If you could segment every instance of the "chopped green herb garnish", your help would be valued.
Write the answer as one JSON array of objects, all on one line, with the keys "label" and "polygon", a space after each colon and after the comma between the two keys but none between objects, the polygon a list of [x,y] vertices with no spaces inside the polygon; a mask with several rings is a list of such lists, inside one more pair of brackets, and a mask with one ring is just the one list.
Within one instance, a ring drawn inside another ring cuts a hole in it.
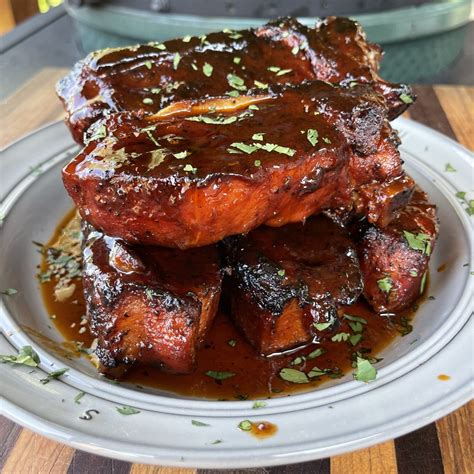
[{"label": "chopped green herb garnish", "polygon": [[203,66],[203,72],[205,76],[210,77],[212,76],[213,70],[213,66],[206,62]]},{"label": "chopped green herb garnish", "polygon": [[404,93],[402,93],[399,97],[405,104],[409,104],[413,103],[413,101],[412,97]]},{"label": "chopped green herb garnish", "polygon": [[161,88],[152,88],[151,90],[150,88],[150,92],[154,94],[159,94],[161,92]]},{"label": "chopped green herb garnish", "polygon": [[153,104],[153,99],[149,98],[144,98],[142,102],[145,104],[149,105]]},{"label": "chopped green herb garnish", "polygon": [[306,359],[311,360],[320,356],[326,352],[323,348],[318,348],[310,352],[306,357]]},{"label": "chopped green herb garnish", "polygon": [[312,379],[313,378],[315,378],[323,376],[327,374],[328,372],[329,371],[325,369],[321,369],[317,367],[313,367],[308,373],[308,377]]},{"label": "chopped green herb garnish", "polygon": [[85,396],[85,392],[82,391],[80,392],[74,397],[74,401],[76,404],[80,404],[80,400]]},{"label": "chopped green herb garnish", "polygon": [[349,338],[349,342],[354,346],[355,346],[359,343],[362,338],[362,334],[358,333],[360,334],[355,334],[350,336]]},{"label": "chopped green herb garnish", "polygon": [[356,371],[353,375],[356,380],[364,382],[368,382],[376,379],[377,372],[369,360],[357,356],[356,365]]},{"label": "chopped green herb garnish", "polygon": [[386,277],[377,281],[377,284],[381,291],[388,294],[391,290],[393,285],[393,282],[391,278],[390,277]]},{"label": "chopped green herb garnish", "polygon": [[192,37],[190,35],[186,35],[186,36],[182,38],[182,41],[186,43],[188,43],[191,39]]},{"label": "chopped green herb garnish", "polygon": [[233,32],[229,34],[229,37],[232,39],[236,39],[234,40],[242,38],[242,35],[241,34],[236,32]]},{"label": "chopped green herb garnish", "polygon": [[210,370],[204,373],[206,375],[217,380],[224,380],[232,377],[235,376],[235,373],[224,371],[214,371]]},{"label": "chopped green herb garnish", "polygon": [[252,407],[252,409],[256,409],[263,408],[267,406],[267,403],[263,401],[255,401]]},{"label": "chopped green herb garnish", "polygon": [[245,421],[241,421],[238,425],[238,428],[242,430],[243,431],[250,431],[252,428],[252,422],[248,420],[243,420]]},{"label": "chopped green herb garnish", "polygon": [[426,271],[423,275],[421,280],[420,287],[420,294],[423,294],[424,290],[425,290],[427,275],[428,272]]},{"label": "chopped green herb garnish", "polygon": [[281,68],[275,66],[271,66],[267,68],[268,70],[272,72],[276,72],[280,71]]},{"label": "chopped green herb garnish", "polygon": [[234,56],[233,61],[235,64],[240,64],[241,60],[241,58],[239,57],[235,57]]},{"label": "chopped green herb garnish", "polygon": [[179,64],[181,60],[181,55],[177,52],[176,52],[173,58],[173,69],[176,70],[177,70]]},{"label": "chopped green herb garnish", "polygon": [[303,363],[304,361],[305,363],[306,357],[304,356],[299,356],[297,357],[291,361],[291,365],[298,365]]},{"label": "chopped green herb garnish", "polygon": [[395,326],[397,330],[401,335],[402,337],[405,336],[413,331],[413,327],[410,323],[410,321],[406,316],[402,316],[399,321],[395,321]]},{"label": "chopped green herb garnish", "polygon": [[357,322],[364,324],[367,324],[367,320],[361,317],[356,316],[348,314],[344,314],[344,319],[346,319],[350,321]]},{"label": "chopped green herb garnish", "polygon": [[0,363],[9,363],[21,365],[25,365],[31,367],[36,367],[40,363],[40,359],[38,355],[31,346],[27,345],[20,348],[18,355],[0,355]]},{"label": "chopped green herb garnish", "polygon": [[307,138],[313,147],[314,146],[318,143],[318,134],[317,130],[313,129],[308,129],[307,132]]},{"label": "chopped green herb garnish", "polygon": [[288,368],[284,368],[279,372],[279,376],[284,380],[291,383],[300,384],[307,383],[310,381],[309,380],[306,374],[300,370]]},{"label": "chopped green herb garnish", "polygon": [[255,159],[254,164],[256,167],[260,167],[261,166],[261,162],[260,160],[256,160]]},{"label": "chopped green herb garnish", "polygon": [[364,328],[362,323],[358,322],[350,322],[348,323],[353,332],[355,333],[359,333],[363,332]]},{"label": "chopped green herb garnish", "polygon": [[227,341],[227,344],[232,347],[235,347],[237,343],[237,340],[233,339],[231,339]]},{"label": "chopped green herb garnish", "polygon": [[190,152],[185,150],[181,152],[173,154],[173,156],[177,159],[183,159],[190,155],[191,154]]},{"label": "chopped green herb garnish", "polygon": [[191,63],[191,66],[193,70],[197,71],[198,69],[197,65],[195,63]]},{"label": "chopped green herb garnish", "polygon": [[146,61],[144,64],[147,69],[151,69],[152,68],[152,64],[151,61]]},{"label": "chopped green herb garnish", "polygon": [[164,44],[160,43],[151,43],[152,46],[160,50],[165,50],[166,48],[166,46]]},{"label": "chopped green herb garnish", "polygon": [[224,125],[230,124],[236,122],[239,118],[236,116],[229,116],[227,117],[223,115],[219,115],[215,117],[210,117],[202,115],[197,115],[199,116],[194,116],[186,118],[185,120],[192,121],[207,123],[207,124]]},{"label": "chopped green herb garnish", "polygon": [[240,95],[238,91],[237,90],[234,90],[230,91],[225,93],[225,94],[231,97],[238,97]]},{"label": "chopped green herb garnish", "polygon": [[250,154],[256,151],[258,149],[255,146],[246,144],[242,142],[234,142],[230,145],[233,147],[240,151],[241,151],[247,154]]},{"label": "chopped green herb garnish", "polygon": [[196,174],[197,170],[198,169],[194,167],[190,164],[186,164],[183,168],[184,171],[189,172],[195,174]]},{"label": "chopped green herb garnish", "polygon": [[285,270],[283,269],[277,271],[278,276],[283,277],[285,276]]},{"label": "chopped green herb garnish", "polygon": [[318,331],[322,331],[330,327],[334,323],[330,322],[326,322],[322,323],[314,323],[313,325]]},{"label": "chopped green herb garnish", "polygon": [[19,292],[16,289],[12,288],[8,288],[0,292],[0,294],[7,296],[12,296],[17,294]]},{"label": "chopped green herb garnish", "polygon": [[265,133],[255,133],[254,135],[253,133],[252,140],[263,141]]},{"label": "chopped green herb garnish", "polygon": [[464,200],[466,195],[466,192],[460,191],[456,193],[455,196],[460,199]]},{"label": "chopped green herb garnish", "polygon": [[117,412],[121,414],[122,415],[126,415],[126,416],[140,413],[140,410],[137,409],[133,407],[127,406],[124,406],[120,407],[116,407]]},{"label": "chopped green herb garnish", "polygon": [[248,109],[251,110],[259,110],[259,107],[256,105],[254,104],[250,104],[252,105],[249,105]]},{"label": "chopped green herb garnish", "polygon": [[268,88],[268,84],[260,82],[261,81],[255,80],[254,79],[254,83],[255,87],[262,89],[266,89]]},{"label": "chopped green herb garnish", "polygon": [[229,84],[231,87],[240,91],[244,91],[248,88],[245,85],[245,81],[241,78],[238,76],[234,74],[228,74],[227,76],[227,80]]},{"label": "chopped green herb garnish", "polygon": [[415,277],[419,276],[418,275],[418,273],[417,269],[411,269],[409,272],[410,276]]},{"label": "chopped green herb garnish", "polygon": [[350,334],[345,332],[340,332],[331,337],[331,341],[334,342],[340,342],[349,340]]},{"label": "chopped green herb garnish", "polygon": [[446,163],[445,168],[445,172],[454,172],[458,171],[449,163]]},{"label": "chopped green herb garnish", "polygon": [[430,241],[430,236],[424,233],[420,233],[416,235],[412,233],[407,231],[402,231],[410,247],[415,250],[418,250],[427,255],[430,255],[431,248]]},{"label": "chopped green herb garnish", "polygon": [[326,144],[330,144],[332,143],[330,139],[327,137],[323,137],[322,139]]},{"label": "chopped green herb garnish", "polygon": [[193,426],[206,427],[210,426],[209,424],[202,422],[201,422],[197,420],[191,420],[191,422]]},{"label": "chopped green herb garnish", "polygon": [[46,384],[53,380],[57,379],[70,369],[66,368],[63,368],[52,372],[48,373],[46,377],[40,380],[40,381],[42,384]]},{"label": "chopped green herb garnish", "polygon": [[300,49],[298,45],[297,45],[293,47],[291,51],[291,52],[293,55],[297,55],[299,51],[299,49]]}]

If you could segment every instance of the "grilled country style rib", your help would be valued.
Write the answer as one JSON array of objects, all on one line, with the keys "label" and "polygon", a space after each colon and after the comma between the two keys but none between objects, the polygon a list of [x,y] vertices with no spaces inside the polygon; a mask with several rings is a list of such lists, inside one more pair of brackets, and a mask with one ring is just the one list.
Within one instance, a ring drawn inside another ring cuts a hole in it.
[{"label": "grilled country style rib", "polygon": [[299,346],[319,337],[320,332],[313,323],[330,323],[331,327],[337,320],[339,306],[353,304],[361,293],[363,286],[356,250],[346,231],[325,216],[310,217],[305,224],[291,224],[278,228],[262,226],[245,236],[234,236],[224,240],[231,271],[231,313],[234,320],[257,350],[266,355]]},{"label": "grilled country style rib", "polygon": [[95,352],[99,360],[101,371],[114,376],[119,376],[135,363],[157,366],[168,372],[185,373],[191,372],[194,366],[196,350],[203,341],[217,311],[222,279],[218,252],[214,246],[182,251],[156,247],[131,246],[120,240],[109,237],[93,229],[88,223],[83,228],[83,271],[84,290],[91,333],[99,340]]},{"label": "grilled country style rib", "polygon": [[355,224],[355,233],[358,240],[357,245],[360,264],[364,280],[364,296],[378,313],[397,313],[411,306],[422,293],[425,286],[429,261],[438,233],[439,226],[435,205],[429,202],[427,195],[417,186],[410,202],[400,213],[399,217],[393,220],[386,228],[382,229],[364,222]]},{"label": "grilled country style rib", "polygon": [[106,112],[131,111],[143,111],[147,114],[152,114],[176,101],[243,93],[254,87],[265,89],[268,84],[299,83],[305,80],[320,80],[350,84],[357,82],[369,84],[386,98],[389,109],[389,118],[393,119],[405,110],[408,103],[413,102],[413,93],[407,85],[389,83],[381,79],[377,74],[381,53],[379,46],[366,42],[365,35],[358,24],[349,19],[330,17],[318,22],[314,28],[309,28],[292,19],[280,19],[258,28],[236,32],[226,30],[198,38],[194,37],[125,48],[108,49],[92,53],[76,65],[70,74],[58,83],[57,92],[64,104],[67,114],[66,121],[76,141],[82,144],[84,132]]},{"label": "grilled country style rib", "polygon": [[[400,207],[410,194],[413,183],[405,177],[397,148],[398,141],[385,119],[386,110],[382,99],[367,86],[339,88],[323,82],[311,82],[296,87],[272,89],[266,96],[244,96],[235,99],[175,104],[163,115],[141,119],[130,113],[114,114],[91,127],[91,142],[63,170],[64,185],[80,210],[83,218],[109,235],[123,238],[127,242],[183,248],[196,247],[216,242],[229,235],[247,232],[264,223],[274,226],[300,221],[326,208],[349,209],[363,207],[358,191],[365,191],[365,200],[371,191],[367,187],[375,187],[376,202],[368,215],[370,221],[385,224],[396,203]],[[397,194],[391,189],[386,200],[380,198],[376,183],[396,185]]]}]

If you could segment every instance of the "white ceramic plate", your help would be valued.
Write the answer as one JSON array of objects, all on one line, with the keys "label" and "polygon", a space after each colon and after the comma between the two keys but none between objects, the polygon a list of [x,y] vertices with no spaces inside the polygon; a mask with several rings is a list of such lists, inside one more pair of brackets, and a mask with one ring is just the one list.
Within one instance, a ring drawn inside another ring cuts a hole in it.
[{"label": "white ceramic plate", "polygon": [[[462,201],[455,196],[456,192],[473,190],[473,157],[468,151],[439,133],[410,121],[400,119],[395,122],[403,140],[402,153],[408,171],[427,192],[439,208],[441,232],[431,263],[430,294],[437,298],[423,304],[415,319],[413,332],[404,338],[399,338],[382,353],[383,361],[379,363],[377,380],[369,384],[354,381],[350,374],[341,379],[332,381],[316,391],[269,400],[265,408],[252,410],[252,401],[219,402],[185,398],[151,389],[140,390],[132,386],[112,384],[100,377],[88,361],[61,359],[49,350],[40,333],[59,343],[62,337],[51,325],[43,305],[35,277],[39,256],[31,241],[48,241],[59,220],[72,206],[61,183],[60,168],[77,149],[62,123],[52,124],[14,144],[6,150],[1,160],[1,212],[3,217],[0,253],[1,264],[0,289],[15,288],[19,294],[3,297],[0,306],[1,325],[0,354],[13,353],[23,345],[31,344],[41,356],[41,370],[0,363],[2,412],[15,421],[37,432],[82,450],[129,461],[164,465],[215,468],[265,466],[307,461],[365,447],[406,433],[439,418],[468,401],[472,394],[472,323],[473,265],[472,224]],[[269,421],[279,425],[277,435],[259,441],[236,427],[244,419]],[[46,372],[63,367],[71,368],[61,379],[44,385],[38,382]],[[129,416],[120,415],[115,408],[123,405],[137,407],[141,413]],[[89,408],[100,412],[87,422],[79,418]],[[87,392],[78,405],[73,398],[81,391]],[[211,426],[197,427],[190,420],[198,420]],[[444,172],[448,161],[458,171]],[[438,374],[450,375],[449,381],[439,381]],[[446,263],[446,270],[439,274],[435,269]]]}]

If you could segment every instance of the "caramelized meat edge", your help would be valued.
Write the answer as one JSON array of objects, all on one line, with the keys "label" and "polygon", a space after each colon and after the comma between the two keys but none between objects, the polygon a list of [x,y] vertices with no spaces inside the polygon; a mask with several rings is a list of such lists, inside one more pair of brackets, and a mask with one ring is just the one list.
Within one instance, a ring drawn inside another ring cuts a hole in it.
[{"label": "caramelized meat edge", "polygon": [[180,251],[158,247],[130,246],[119,239],[112,238],[97,231],[88,224],[84,224],[83,271],[84,290],[90,327],[92,333],[98,341],[95,353],[99,359],[101,372],[117,377],[134,364],[158,366],[161,370],[177,373],[190,373],[194,368],[196,349],[203,343],[217,310],[221,289],[221,272],[219,255],[216,246]]},{"label": "caramelized meat edge", "polygon": [[359,222],[353,225],[353,230],[356,236],[361,270],[364,278],[364,296],[378,313],[397,313],[411,306],[423,292],[426,282],[429,261],[438,235],[439,224],[435,205],[430,202],[426,193],[417,187],[410,202],[400,213],[399,217],[393,220],[386,228],[382,229],[364,222]]},{"label": "caramelized meat edge", "polygon": [[[405,180],[397,147],[398,142],[386,119],[386,110],[383,100],[368,87],[338,88],[323,82],[313,82],[294,87],[271,89],[256,105],[254,96],[218,102],[222,113],[210,105],[208,113],[196,115],[181,114],[143,119],[132,114],[115,114],[94,125],[91,130],[91,142],[63,170],[63,183],[80,211],[83,218],[108,235],[122,238],[127,242],[183,248],[205,246],[230,235],[247,232],[264,223],[274,226],[301,221],[313,214],[329,209],[370,211],[368,220],[384,225],[405,201],[396,197],[412,190],[413,182]],[[405,183],[382,199],[379,185],[387,186],[401,181]],[[366,186],[364,205],[360,205],[362,192]]]},{"label": "caramelized meat edge", "polygon": [[346,18],[329,17],[318,22],[314,28],[309,28],[290,18],[280,19],[258,28],[239,31],[226,30],[199,37],[180,39],[132,47],[108,49],[91,53],[57,84],[57,92],[67,112],[66,121],[76,141],[83,144],[83,135],[93,123],[109,112],[131,111],[152,114],[177,101],[242,94],[255,87],[264,91],[268,85],[292,83],[298,84],[305,80],[319,80],[350,85],[356,83],[369,84],[384,97],[388,105],[390,120],[400,115],[415,97],[408,85],[387,83],[377,73],[381,54],[379,47],[366,41],[365,34],[357,23]]},{"label": "caramelized meat edge", "polygon": [[332,327],[337,320],[339,306],[353,304],[361,293],[363,286],[356,251],[346,231],[325,216],[310,217],[304,224],[291,224],[278,228],[262,226],[245,236],[236,236],[225,239],[225,248],[231,270],[230,283],[231,314],[237,325],[256,349],[266,355],[290,349],[318,339],[321,334],[314,323],[326,323]]}]

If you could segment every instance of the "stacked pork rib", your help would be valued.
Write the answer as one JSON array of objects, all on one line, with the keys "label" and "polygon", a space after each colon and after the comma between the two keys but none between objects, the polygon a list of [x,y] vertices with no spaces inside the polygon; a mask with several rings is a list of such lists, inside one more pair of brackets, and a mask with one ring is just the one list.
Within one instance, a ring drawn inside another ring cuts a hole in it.
[{"label": "stacked pork rib", "polygon": [[[92,53],[58,84],[58,92],[66,107],[68,124],[77,142],[86,142],[83,150],[63,171],[64,183],[84,219],[84,284],[91,329],[98,339],[97,354],[105,372],[119,373],[136,362],[160,366],[165,370],[181,373],[192,371],[197,348],[204,340],[219,304],[224,262],[230,272],[228,288],[233,318],[251,343],[264,355],[285,350],[322,336],[313,323],[327,323],[328,329],[337,326],[339,306],[353,303],[362,293],[378,312],[391,313],[408,307],[420,293],[437,232],[436,210],[404,172],[397,148],[398,138],[388,122],[400,114],[413,99],[409,86],[386,83],[376,74],[381,50],[366,41],[359,27],[348,19],[328,18],[310,29],[289,18],[253,30],[220,32],[200,37]],[[407,235],[422,243],[415,247]]]}]

